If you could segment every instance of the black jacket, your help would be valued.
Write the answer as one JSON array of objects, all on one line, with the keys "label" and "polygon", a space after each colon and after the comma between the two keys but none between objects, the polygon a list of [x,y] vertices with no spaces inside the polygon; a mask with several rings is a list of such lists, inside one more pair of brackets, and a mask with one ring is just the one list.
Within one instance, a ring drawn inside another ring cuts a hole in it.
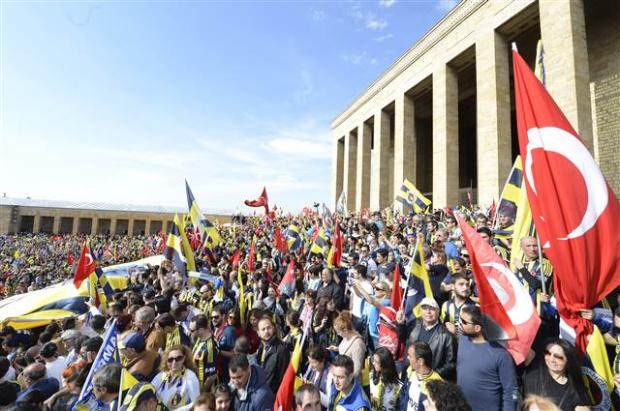
[{"label": "black jacket", "polygon": [[273,393],[266,384],[264,374],[262,370],[255,366],[251,366],[251,373],[247,388],[247,396],[243,399],[239,398],[236,391],[233,394],[233,406],[231,409],[238,411],[272,411],[275,400],[275,397]]},{"label": "black jacket", "polygon": [[[430,338],[429,343],[432,353],[433,360],[432,363],[432,368],[440,374],[442,378],[452,380],[455,378],[456,362],[456,343],[452,334],[447,330],[443,324],[438,323],[434,332]],[[399,339],[404,340],[406,337],[409,344],[417,341],[423,326],[423,320],[417,320],[411,329],[405,325],[399,325]]]},{"label": "black jacket", "polygon": [[276,393],[278,389],[289,363],[290,357],[290,353],[286,345],[280,341],[277,337],[273,337],[271,341],[266,345],[262,343],[257,352],[256,356],[260,366],[265,373],[265,381],[272,391],[272,392]]},{"label": "black jacket", "polygon": [[325,287],[321,281],[320,287],[317,292],[317,302],[322,297],[328,296],[331,301],[332,297],[335,301],[337,309],[342,309],[344,301],[344,296],[342,288],[336,283],[333,280]]}]

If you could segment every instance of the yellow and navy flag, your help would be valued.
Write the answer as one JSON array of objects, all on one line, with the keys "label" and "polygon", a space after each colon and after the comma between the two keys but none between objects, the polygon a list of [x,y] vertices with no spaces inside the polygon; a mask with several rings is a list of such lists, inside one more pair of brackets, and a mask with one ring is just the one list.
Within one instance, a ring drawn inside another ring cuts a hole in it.
[{"label": "yellow and navy flag", "polygon": [[301,246],[302,242],[300,230],[296,223],[293,223],[288,227],[286,235],[288,248],[290,252],[294,252]]},{"label": "yellow and navy flag", "polygon": [[403,183],[399,192],[397,193],[396,200],[400,201],[409,211],[417,214],[420,213],[424,213],[429,208],[431,204],[431,200],[427,198],[406,178]]},{"label": "yellow and navy flag", "polygon": [[[178,223],[181,237],[181,242],[183,253],[186,259],[186,267],[188,271],[196,271],[196,267],[195,263],[194,254],[186,234],[186,219],[184,218],[182,219],[178,219]],[[175,218],[177,217],[175,214]]]},{"label": "yellow and navy flag", "polygon": [[[520,240],[525,237],[532,237],[536,235],[536,232],[528,199],[526,187],[522,183],[516,205],[517,207],[517,211],[512,234],[510,260],[512,268],[515,268],[515,262],[523,260],[523,251],[520,245]],[[520,161],[520,157],[517,157],[516,161]]]},{"label": "yellow and navy flag", "polygon": [[174,266],[178,269],[181,274],[184,281],[185,282],[187,278],[187,260],[184,255],[183,250],[181,231],[180,224],[181,226],[180,219],[176,213],[168,234],[165,253],[165,257],[172,262]]},{"label": "yellow and navy flag", "polygon": [[322,254],[324,253],[324,249],[328,244],[328,239],[324,229],[322,228],[321,228],[314,239],[310,250],[313,253],[318,254]]},{"label": "yellow and navy flag", "polygon": [[205,218],[199,207],[186,180],[186,191],[189,213],[189,217],[192,222],[193,226],[198,228],[201,236],[204,247],[211,249],[219,245],[221,241],[221,238],[218,230],[209,220]]},{"label": "yellow and navy flag", "polygon": [[422,246],[422,242],[418,241],[414,257],[411,262],[406,295],[406,313],[412,313],[416,318],[421,316],[421,308],[420,303],[424,297],[434,298],[433,295],[429,277],[425,264],[424,253]]},{"label": "yellow and navy flag", "polygon": [[239,292],[239,309],[241,324],[245,326],[246,322],[247,301],[245,295],[245,286],[242,280],[242,271],[240,263],[237,272],[237,277]]},{"label": "yellow and navy flag", "polygon": [[[510,216],[514,222],[516,217],[517,209],[520,197],[520,193],[523,181],[522,161],[520,156],[517,156],[501,194],[500,199],[498,203],[496,215],[504,214]],[[495,237],[501,239],[512,238],[514,228],[513,226],[503,229],[499,229],[496,222],[494,228]]]}]

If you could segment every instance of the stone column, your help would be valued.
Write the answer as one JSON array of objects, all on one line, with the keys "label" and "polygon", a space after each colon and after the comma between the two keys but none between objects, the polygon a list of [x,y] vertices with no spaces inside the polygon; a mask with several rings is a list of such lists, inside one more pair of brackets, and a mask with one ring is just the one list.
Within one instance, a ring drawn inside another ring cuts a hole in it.
[{"label": "stone column", "polygon": [[111,218],[110,221],[110,235],[115,235],[116,233],[117,219],[115,218]]},{"label": "stone column", "polygon": [[332,184],[332,205],[334,207],[343,189],[344,165],[344,137],[335,139],[333,148],[332,161],[332,178],[331,176]]},{"label": "stone column", "polygon": [[372,167],[373,176],[372,180],[375,185],[371,191],[370,208],[374,210],[379,210],[388,206],[392,201],[389,197],[389,185],[393,183],[389,179],[389,138],[390,126],[389,122],[390,118],[389,114],[382,110],[375,115],[374,124],[374,149],[373,162],[377,162]]},{"label": "stone column", "polygon": [[446,64],[440,64],[433,73],[433,200],[432,208],[440,208],[457,205],[459,197],[459,157],[458,134],[458,81],[454,69]]},{"label": "stone column", "polygon": [[129,236],[133,235],[134,222],[134,218],[128,218],[128,223],[127,232]]},{"label": "stone column", "polygon": [[353,211],[355,208],[356,181],[357,167],[357,146],[358,142],[357,137],[357,130],[352,130],[345,135],[344,150],[344,165],[343,169],[344,171],[343,188],[346,194],[347,202],[347,207],[349,211]]},{"label": "stone column", "polygon": [[52,217],[54,218],[52,231],[54,234],[58,234],[60,229],[61,216],[60,215],[56,215]]},{"label": "stone column", "polygon": [[35,214],[34,216],[33,225],[33,233],[39,233],[40,231],[40,223],[41,217],[39,214]]},{"label": "stone column", "polygon": [[585,25],[583,0],[539,0],[539,8],[541,35],[545,55],[546,87],[573,127],[584,141],[592,152],[592,116],[589,84],[590,80]]},{"label": "stone column", "polygon": [[494,199],[498,201],[502,189],[512,165],[512,152],[510,106],[509,51],[507,43],[501,34],[495,32],[492,27],[482,32],[476,43],[477,121],[477,131],[478,203],[484,206],[490,205]]},{"label": "stone column", "polygon": [[145,234],[146,236],[150,235],[151,221],[148,217],[145,222],[145,230],[144,228]]},{"label": "stone column", "polygon": [[[395,101],[395,123],[394,127],[395,133],[394,164],[394,182],[394,197],[398,194],[405,178],[416,184],[416,173],[415,164],[416,154],[414,108],[413,98],[405,94],[400,94]],[[401,207],[401,203],[397,202],[397,206]]]},{"label": "stone column", "polygon": [[69,217],[73,219],[72,230],[72,234],[75,235],[78,233],[80,217]]},{"label": "stone column", "polygon": [[98,230],[98,226],[99,218],[94,216],[92,219],[91,234],[96,235]]},{"label": "stone column", "polygon": [[355,201],[355,210],[359,211],[363,208],[368,208],[370,204],[370,179],[371,163],[370,159],[371,155],[371,145],[372,129],[368,124],[363,123],[358,127],[357,146],[356,193],[355,199],[348,199],[348,201]]}]

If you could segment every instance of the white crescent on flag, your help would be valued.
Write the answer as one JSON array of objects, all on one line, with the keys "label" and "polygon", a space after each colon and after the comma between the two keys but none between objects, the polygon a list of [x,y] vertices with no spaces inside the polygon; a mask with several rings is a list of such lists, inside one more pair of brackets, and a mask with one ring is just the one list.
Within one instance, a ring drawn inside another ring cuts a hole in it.
[{"label": "white crescent on flag", "polygon": [[525,169],[528,182],[533,192],[538,195],[532,170],[533,161],[532,150],[541,149],[559,154],[574,164],[582,176],[588,192],[587,207],[580,224],[576,227],[565,237],[558,238],[562,240],[569,240],[583,235],[596,224],[597,220],[607,207],[609,195],[605,179],[587,148],[574,136],[565,130],[555,127],[548,127],[538,128],[534,127],[527,130],[528,137],[527,152],[525,160]]}]

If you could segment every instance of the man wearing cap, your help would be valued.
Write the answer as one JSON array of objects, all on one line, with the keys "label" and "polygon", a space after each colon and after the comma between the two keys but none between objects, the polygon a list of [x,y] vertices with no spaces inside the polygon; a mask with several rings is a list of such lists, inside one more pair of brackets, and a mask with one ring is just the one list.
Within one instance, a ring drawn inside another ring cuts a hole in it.
[{"label": "man wearing cap", "polygon": [[126,363],[124,362],[125,367],[138,381],[150,381],[157,371],[160,361],[158,353],[147,349],[145,340],[142,334],[135,332],[126,337],[124,341],[119,342],[119,349],[121,354],[125,359]]},{"label": "man wearing cap", "polygon": [[61,335],[61,340],[67,352],[67,355],[65,359],[67,366],[71,365],[79,359],[79,349],[76,345],[81,335],[79,331],[72,329],[64,331]]},{"label": "man wearing cap", "polygon": [[430,346],[432,353],[432,368],[437,371],[442,378],[447,379],[453,379],[456,365],[456,348],[455,341],[451,333],[439,321],[439,307],[437,303],[433,298],[426,297],[420,302],[421,310],[421,317],[407,325],[405,313],[402,310],[397,313],[397,321],[399,325],[399,339],[403,340],[407,339],[409,343],[420,341],[425,342]]}]

